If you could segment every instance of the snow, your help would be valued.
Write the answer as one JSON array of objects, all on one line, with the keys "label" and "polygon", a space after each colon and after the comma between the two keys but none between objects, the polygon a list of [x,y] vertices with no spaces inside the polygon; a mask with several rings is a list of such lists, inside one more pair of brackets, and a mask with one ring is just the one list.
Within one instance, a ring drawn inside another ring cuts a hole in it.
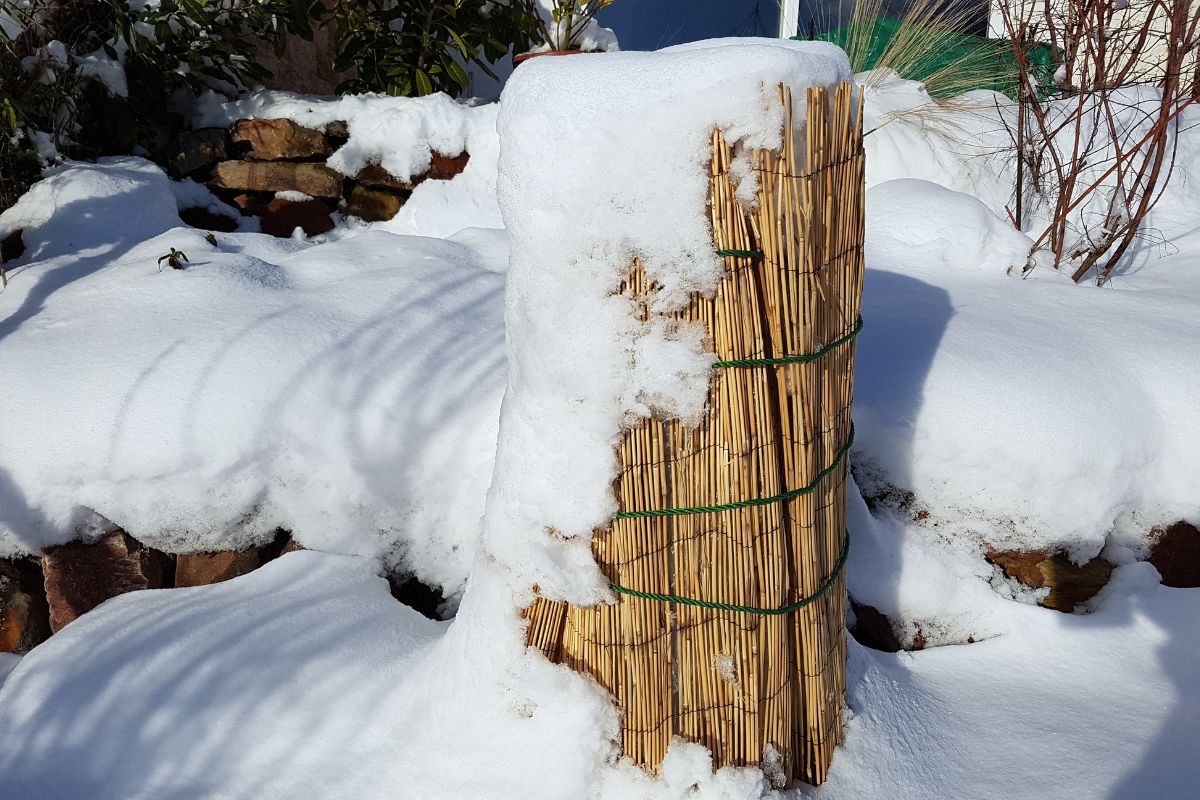
[{"label": "snow", "polygon": [[955,268],[981,270],[993,275],[1015,269],[1019,275],[1024,268],[1034,241],[993,213],[985,204],[968,194],[951,190],[933,182],[914,179],[897,179],[873,186],[869,194],[869,234],[867,259],[872,264],[896,264],[910,269],[928,265],[952,264]]},{"label": "snow", "polygon": [[894,74],[881,78],[871,72],[857,77],[865,86],[864,130],[866,134],[868,187],[899,178],[920,178],[975,197],[1002,218],[1011,199],[1014,171],[1004,149],[1012,145],[1008,134],[996,115],[997,106],[1004,108],[1009,101],[1003,95],[988,91],[976,91],[956,98],[949,104],[936,104],[921,83],[898,78]]},{"label": "snow", "polygon": [[209,94],[197,106],[193,120],[194,127],[226,127],[238,119],[285,118],[318,131],[335,121],[347,122],[350,138],[326,163],[332,168],[350,177],[370,164],[378,164],[398,179],[404,181],[428,171],[433,151],[454,157],[466,149],[474,155],[476,141],[494,136],[495,106],[473,107],[459,103],[443,93],[413,98],[373,94],[346,96],[335,99],[262,90],[233,101],[225,101],[217,95]]},{"label": "snow", "polygon": [[[639,787],[641,797],[660,799],[758,797],[762,783],[755,770],[727,770],[711,777],[707,751],[695,745],[673,749],[662,784],[653,783],[632,766],[598,772],[594,763],[610,749],[603,737],[617,722],[595,688],[565,668],[543,663],[520,681],[538,688],[535,702],[525,691],[495,691],[488,662],[463,665],[451,656],[462,625],[431,622],[390,599],[386,583],[362,559],[294,552],[242,578],[211,587],[131,593],[107,602],[27,656],[0,691],[0,725],[34,734],[0,738],[0,771],[12,796],[134,800],[165,797],[247,798],[350,797],[362,798],[431,797],[620,798],[626,786]],[[87,659],[72,657],[86,648]]]},{"label": "snow", "polygon": [[54,137],[50,133],[28,128],[24,132],[33,146],[39,161],[43,165],[53,164],[61,160],[61,156],[54,141]]},{"label": "snow", "polygon": [[273,199],[283,200],[291,202],[306,202],[315,198],[302,192],[296,191],[279,191],[274,193]]},{"label": "snow", "polygon": [[128,97],[128,84],[123,61],[129,45],[122,39],[118,39],[113,47],[119,57],[114,59],[107,56],[104,49],[100,48],[89,54],[72,57],[80,77],[95,79],[100,82],[112,97]]},{"label": "snow", "polygon": [[[250,222],[243,218],[237,209],[219,199],[204,185],[189,178],[185,178],[180,181],[171,181],[170,188],[175,197],[177,210],[181,212],[190,208],[199,208],[215,215],[228,217],[241,224]],[[306,195],[296,192],[300,199],[311,199]]]},{"label": "snow", "polygon": [[[282,525],[309,547],[219,586],[132,593],[110,600],[22,658],[0,655],[0,731],[2,790],[16,797],[160,798],[450,797],[537,800],[730,800],[824,798],[1192,797],[1200,772],[1194,668],[1200,662],[1198,590],[1164,588],[1143,554],[1153,524],[1200,519],[1197,342],[1200,338],[1199,114],[1184,115],[1177,172],[1142,241],[1108,287],[1076,286],[1038,261],[1022,280],[1030,237],[1006,221],[1012,175],[1002,151],[1005,108],[991,92],[934,107],[920,85],[893,79],[867,91],[868,204],[864,329],[857,341],[855,480],[849,507],[849,592],[891,616],[906,644],[921,635],[928,649],[887,655],[850,643],[848,732],[825,787],[772,794],[758,769],[713,770],[704,748],[676,741],[657,779],[615,756],[618,713],[595,683],[525,648],[520,609],[535,581],[544,592],[579,600],[603,598],[586,539],[610,512],[611,443],[650,408],[697,414],[705,347],[693,331],[632,320],[628,301],[610,295],[635,255],[664,286],[655,316],[715,278],[703,201],[709,125],[751,146],[769,145],[779,129],[759,81],[835,81],[846,69],[829,48],[722,40],[661,53],[536,59],[519,68],[498,108],[376,97],[333,100],[267,93],[205,111],[204,125],[247,116],[286,116],[316,128],[338,119],[351,123],[344,170],[374,162],[419,172],[431,151],[472,153],[466,172],[450,181],[424,181],[392,222],[340,221],[332,233],[296,242],[244,231],[207,238],[179,222],[177,208],[221,208],[209,193],[134,157],[59,166],[0,219],[0,236],[22,227],[28,253],[8,265],[10,284],[0,295],[0,554],[26,553],[118,524],[145,542],[174,551],[221,549],[267,540]],[[1062,549],[1081,562],[1101,552],[1119,566],[1103,592],[1074,615],[1043,609],[981,556],[985,546]],[[459,603],[453,622],[433,623],[390,599],[382,571],[412,572]],[[173,247],[189,255],[185,270],[163,269],[157,260]]]},{"label": "snow", "polygon": [[[0,771],[12,796],[135,800],[168,796],[217,798],[436,797],[750,800],[768,795],[757,770],[711,770],[703,747],[676,744],[656,782],[627,763],[597,770],[607,751],[602,740],[616,723],[589,685],[565,668],[539,661],[503,690],[489,682],[495,665],[487,659],[464,664],[459,656],[466,636],[488,634],[460,618],[452,624],[431,622],[389,599],[386,583],[361,559],[297,552],[226,584],[190,589],[131,593],[103,604],[24,658],[0,690],[0,726],[29,735],[0,737]],[[769,796],[788,798],[1078,797],[1189,797],[1199,775],[1194,725],[1200,709],[1190,685],[1200,649],[1193,631],[1200,602],[1194,590],[1163,589],[1148,564],[1121,567],[1098,612],[1087,616],[1064,615],[978,593],[974,609],[994,626],[991,638],[970,645],[894,654],[872,652],[850,642],[849,689],[853,713],[829,781],[822,789]]]},{"label": "snow", "polygon": [[22,659],[19,655],[8,653],[0,653],[0,687],[2,687],[6,678]]},{"label": "snow", "polygon": [[[847,678],[853,711],[828,784],[804,796],[833,800],[844,798],[1035,797],[1187,798],[1194,795],[1200,753],[1195,734],[1200,708],[1191,684],[1200,653],[1195,632],[1200,600],[1196,591],[1160,587],[1153,566],[1141,563],[1118,568],[1095,614],[1065,615],[1010,601],[981,590],[955,600],[954,607],[971,610],[977,643],[956,647],[939,647],[915,653],[882,654],[851,643]],[[927,560],[895,566],[897,574],[920,576],[937,585],[971,586],[964,578],[935,568]]]},{"label": "snow", "polygon": [[[503,375],[502,262],[482,266],[475,250],[457,242],[371,231],[342,242],[308,245],[255,234],[221,235],[215,248],[197,231],[181,227],[170,183],[160,169],[141,159],[112,159],[96,165],[71,164],[45,180],[0,219],[0,231],[23,228],[28,255],[10,267],[10,286],[1,299],[9,312],[0,324],[3,403],[10,413],[0,445],[0,550],[12,555],[71,539],[82,507],[94,509],[146,542],[173,551],[227,549],[269,540],[280,525],[308,546],[382,558],[454,593],[460,592],[475,548],[492,461]],[[182,271],[164,270],[158,260],[174,246],[191,262]]]},{"label": "snow", "polygon": [[[946,532],[980,543],[1019,549],[1059,548],[1084,561],[1111,545],[1116,550],[1144,550],[1146,532],[1155,525],[1200,517],[1200,463],[1196,459],[1200,428],[1190,401],[1200,390],[1200,373],[1189,368],[1200,332],[1195,311],[1200,285],[1190,268],[1198,244],[1194,209],[1200,206],[1200,188],[1194,172],[1200,137],[1181,138],[1177,173],[1148,224],[1172,247],[1142,241],[1110,287],[1074,286],[1058,272],[1039,266],[1021,282],[1029,240],[1004,222],[1013,173],[995,154],[1004,131],[992,93],[976,93],[939,112],[928,106],[918,83],[896,81],[867,96],[868,206],[867,264],[855,415],[858,432],[855,459],[871,493],[879,482],[914,493]],[[1180,124],[1185,129],[1200,119],[1193,113]]]},{"label": "snow", "polygon": [[[2,687],[0,711],[5,729],[37,732],[30,736],[5,736],[0,744],[0,774],[5,775],[5,791],[14,797],[146,798],[171,796],[214,797],[300,797],[326,782],[332,766],[347,782],[338,790],[351,792],[354,779],[383,783],[374,766],[394,743],[413,736],[403,716],[388,716],[402,682],[444,627],[392,601],[385,582],[361,559],[296,552],[266,566],[247,579],[198,590],[146,591],[118,597],[34,651]],[[67,667],[79,646],[91,649],[86,662]],[[47,765],[58,758],[71,767],[46,773]],[[131,662],[125,656],[133,648],[147,657]],[[140,743],[130,754],[129,737],[137,730]]]},{"label": "snow", "polygon": [[[101,158],[96,164],[78,163],[53,169],[11,208],[0,215],[0,230],[4,235],[21,228],[26,251],[22,259],[23,263],[35,263],[66,256],[73,262],[98,254],[109,253],[121,245],[131,245],[162,233],[180,224],[168,180],[162,170],[146,160],[131,158]],[[14,320],[7,318],[4,325],[11,326]]]},{"label": "snow", "polygon": [[411,98],[372,94],[327,98],[264,90],[255,92],[235,101],[227,101],[215,94],[208,94],[196,104],[193,127],[222,127],[245,118],[284,118],[320,131],[333,122],[346,122],[350,138],[326,163],[332,168],[351,177],[370,164],[377,164],[402,181],[427,172],[434,152],[453,157],[466,150],[471,157],[463,173],[449,181],[426,181],[416,186],[410,199],[394,219],[376,226],[397,233],[447,237],[467,227],[502,228],[503,223],[496,200],[496,181],[499,144],[496,131],[497,105],[472,106],[456,102],[442,94]]},{"label": "snow", "polygon": [[[1178,277],[1161,286],[1129,279],[1110,289],[1078,287],[1038,269],[1035,280],[1005,279],[1001,260],[983,271],[973,270],[981,231],[963,226],[936,246],[946,257],[928,261],[923,250],[911,246],[912,235],[889,222],[869,222],[868,259],[856,397],[856,459],[867,476],[886,476],[884,482],[913,492],[947,531],[994,545],[1020,549],[1063,548],[1082,561],[1099,553],[1108,541],[1136,548],[1153,525],[1200,517],[1199,425],[1192,400],[1200,393],[1200,374],[1190,366],[1200,332],[1195,281],[1187,274],[1189,258],[1179,256],[1151,268]],[[922,201],[928,189],[888,182],[868,191],[868,220]]]}]

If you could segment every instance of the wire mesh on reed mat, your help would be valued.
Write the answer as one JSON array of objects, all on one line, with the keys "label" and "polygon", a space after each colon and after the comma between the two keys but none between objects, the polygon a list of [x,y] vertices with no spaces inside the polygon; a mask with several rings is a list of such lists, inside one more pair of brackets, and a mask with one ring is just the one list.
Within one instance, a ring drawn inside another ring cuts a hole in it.
[{"label": "wire mesh on reed mat", "polygon": [[[860,103],[849,84],[841,84],[830,103],[826,89],[809,88],[803,142],[795,140],[790,90],[779,88],[787,119],[782,150],[750,153],[760,183],[755,208],[739,203],[729,169],[735,153],[718,132],[713,133],[710,203],[715,245],[727,268],[714,297],[695,296],[678,318],[706,324],[716,355],[705,420],[693,429],[671,420],[647,420],[626,433],[619,447],[621,471],[614,487],[621,510],[608,529],[596,532],[592,551],[618,597],[617,604],[583,608],[538,599],[529,610],[529,640],[554,660],[589,674],[611,691],[622,711],[623,753],[654,769],[674,736],[701,743],[713,751],[714,765],[761,765],[776,785],[824,782],[841,730],[845,685],[844,564],[848,545],[845,502],[855,351],[863,273],[864,175]],[[636,265],[623,290],[639,297],[654,292]]]}]

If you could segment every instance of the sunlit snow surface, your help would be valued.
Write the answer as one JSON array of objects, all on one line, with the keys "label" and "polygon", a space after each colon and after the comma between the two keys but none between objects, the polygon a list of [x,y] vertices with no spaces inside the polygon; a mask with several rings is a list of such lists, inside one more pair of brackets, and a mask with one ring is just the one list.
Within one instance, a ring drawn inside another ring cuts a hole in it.
[{"label": "sunlit snow surface", "polygon": [[[72,538],[94,509],[150,543],[176,550],[241,547],[285,526],[316,553],[292,554],[225,585],[123,595],[82,618],[23,659],[0,658],[0,795],[21,800],[174,798],[597,798],[601,800],[731,800],[761,796],[764,784],[755,770],[710,772],[702,748],[676,746],[658,781],[611,757],[617,718],[594,683],[522,649],[512,595],[522,564],[477,556],[507,373],[504,287],[509,249],[496,199],[498,147],[495,108],[413,115],[387,102],[424,141],[468,142],[472,164],[454,181],[422,184],[397,220],[368,226],[350,219],[319,240],[279,240],[253,233],[217,234],[215,247],[176,218],[177,197],[198,199],[143,160],[122,159],[61,169],[0,219],[0,235],[23,226],[29,253],[13,264],[0,303],[0,551],[11,555]],[[1200,782],[1200,709],[1193,686],[1200,657],[1200,591],[1159,587],[1152,566],[1132,562],[1153,523],[1200,518],[1200,369],[1200,218],[1200,135],[1184,134],[1176,180],[1151,221],[1170,246],[1144,241],[1109,288],[1074,287],[1043,267],[1019,280],[1026,239],[1005,225],[1006,167],[970,149],[992,150],[998,123],[982,104],[931,124],[928,116],[887,122],[886,112],[924,101],[917,85],[895,82],[868,96],[868,259],[856,402],[855,470],[865,491],[913,490],[929,522],[882,508],[874,516],[852,490],[850,590],[935,646],[912,654],[881,654],[850,643],[850,719],[827,786],[811,795],[832,798],[1187,798]],[[981,544],[1064,547],[1081,559],[1101,552],[1122,565],[1087,615],[1064,615],[1024,603],[981,557]],[[432,623],[389,599],[379,561],[460,594],[474,574],[454,623]],[[386,142],[386,129],[366,124],[357,154],[369,161]],[[264,99],[251,113],[311,113],[312,103],[274,107]],[[187,270],[159,269],[170,247],[188,253]],[[420,168],[420,147],[394,157]]]},{"label": "sunlit snow surface", "polygon": [[[520,674],[503,691],[489,681],[490,664],[450,665],[459,623],[433,623],[395,602],[365,559],[298,552],[228,583],[195,589],[140,592],[121,596],[82,618],[24,658],[0,690],[0,762],[7,798],[125,800],[160,798],[553,798],[755,798],[762,788],[750,772],[727,771],[711,779],[704,794],[687,794],[687,787],[707,772],[703,756],[686,748],[676,754],[679,784],[650,783],[631,768],[598,770],[613,719],[593,716],[597,700],[562,667]],[[1192,686],[1200,653],[1197,592],[1159,587],[1152,567],[1142,564],[1121,568],[1097,613],[1069,616],[987,595],[986,584],[971,594],[972,614],[993,636],[975,644],[885,655],[850,643],[849,687],[852,717],[829,780],[817,797],[854,799],[1064,797],[1189,798],[1200,775],[1195,733],[1200,707]],[[957,576],[922,565],[925,580],[935,584]]]}]

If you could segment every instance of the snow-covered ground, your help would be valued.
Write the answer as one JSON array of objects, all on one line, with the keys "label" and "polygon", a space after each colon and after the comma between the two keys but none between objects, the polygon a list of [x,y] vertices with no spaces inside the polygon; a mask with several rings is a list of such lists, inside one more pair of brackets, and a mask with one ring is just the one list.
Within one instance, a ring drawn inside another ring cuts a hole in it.
[{"label": "snow-covered ground", "polygon": [[[0,660],[0,794],[31,800],[62,798],[756,798],[766,791],[757,770],[710,772],[700,747],[678,745],[658,782],[611,758],[616,716],[594,684],[522,648],[513,595],[533,554],[505,540],[504,524],[531,512],[511,488],[546,473],[552,460],[523,464],[514,420],[541,412],[527,400],[507,400],[505,473],[489,502],[509,360],[504,293],[510,245],[497,201],[497,181],[519,249],[512,280],[529,293],[539,277],[532,247],[569,257],[539,226],[561,225],[577,208],[513,209],[524,191],[557,192],[529,162],[530,140],[505,150],[494,129],[562,125],[563,108],[537,119],[536,71],[573,67],[537,65],[497,110],[358,103],[260,98],[210,116],[287,113],[311,124],[350,116],[354,158],[368,162],[385,156],[388,118],[423,144],[394,154],[393,168],[418,170],[432,142],[466,143],[473,156],[465,174],[445,184],[422,183],[397,220],[369,225],[350,220],[315,240],[281,240],[254,233],[216,234],[216,246],[178,220],[172,183],[153,164],[133,158],[62,167],[0,218],[0,235],[21,226],[27,246],[0,298],[0,555],[30,552],[88,531],[97,512],[147,542],[176,552],[244,546],[285,527],[314,552],[288,555],[247,576],[214,587],[134,593],[107,602],[19,661]],[[810,795],[831,798],[1186,798],[1200,781],[1200,703],[1192,686],[1200,664],[1200,590],[1165,589],[1141,556],[1152,525],[1200,518],[1200,272],[1200,128],[1181,135],[1179,171],[1150,223],[1169,245],[1144,242],[1110,286],[1077,286],[1043,267],[1019,279],[1030,240],[1003,221],[1010,175],[995,153],[999,125],[993,103],[888,120],[887,113],[924,101],[918,85],[895,81],[868,95],[868,259],[856,400],[855,472],[865,494],[912,490],[922,520],[882,504],[873,516],[852,490],[850,592],[927,636],[929,650],[888,655],[850,644],[850,720],[828,784]],[[1102,552],[1120,568],[1086,614],[1065,615],[1033,605],[981,558],[984,546],[1062,548],[1081,561]],[[440,586],[464,604],[453,623],[433,623],[390,600],[378,564]],[[509,348],[550,335],[543,295],[509,293]],[[625,63],[624,85],[660,66],[668,79],[683,76],[696,48]],[[652,245],[653,232],[632,228],[615,252]],[[655,136],[703,123],[702,115],[675,114]],[[790,63],[775,44],[754,56],[771,71]],[[524,384],[556,366],[525,353]],[[586,530],[599,499],[562,514]],[[159,268],[170,247],[188,254],[188,269]],[[578,224],[621,224],[602,207]],[[618,124],[591,133],[597,143],[622,133]],[[676,247],[689,234],[685,217],[672,227]],[[527,169],[504,172],[503,157],[520,159]],[[486,507],[490,544],[479,553]],[[604,109],[593,85],[588,114]],[[802,72],[822,73],[815,54]],[[698,94],[673,96],[677,110]]]},{"label": "snow-covered ground", "polygon": [[[0,551],[30,551],[71,537],[93,508],[149,544],[176,551],[235,548],[270,539],[276,526],[292,529],[306,546],[409,563],[431,582],[460,589],[472,558],[492,461],[504,376],[503,275],[506,241],[502,231],[468,230],[446,239],[394,235],[379,229],[317,245],[258,234],[217,234],[215,247],[198,231],[179,226],[169,180],[148,161],[121,159],[68,167],[37,185],[5,218],[24,223],[28,265],[15,267],[2,301],[9,313],[0,322],[0,363],[9,418],[0,452]],[[189,268],[175,271],[156,261],[173,247],[188,255]]]}]

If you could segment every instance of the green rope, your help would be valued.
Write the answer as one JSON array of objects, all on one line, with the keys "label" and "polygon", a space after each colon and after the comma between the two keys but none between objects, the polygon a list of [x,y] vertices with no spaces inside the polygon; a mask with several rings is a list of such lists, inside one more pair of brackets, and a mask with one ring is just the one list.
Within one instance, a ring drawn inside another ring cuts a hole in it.
[{"label": "green rope", "polygon": [[818,360],[856,337],[863,327],[863,319],[859,317],[855,326],[850,332],[809,354],[788,356],[778,358],[742,359],[716,362],[712,364],[712,369],[719,369],[735,367],[749,367],[812,362]]},{"label": "green rope", "polygon": [[615,515],[615,519],[623,519],[683,515],[701,513],[713,513],[737,509],[768,505],[789,500],[810,493],[815,490],[822,480],[832,474],[847,456],[854,441],[854,427],[851,423],[850,433],[845,443],[839,450],[830,464],[820,472],[816,476],[808,485],[770,497],[739,501],[720,505],[620,512]]},{"label": "green rope", "polygon": [[[613,518],[622,519],[709,513],[768,505],[789,500],[814,491],[824,479],[834,472],[847,456],[854,442],[854,428],[852,423],[849,436],[830,464],[815,476],[808,485],[773,496],[718,505],[641,511],[619,512]],[[816,592],[791,604],[775,609],[769,609],[712,602],[669,595],[638,591],[615,584],[608,585],[612,591],[639,598],[711,609],[771,616],[783,615],[807,606],[821,597],[830,589],[844,568],[848,557],[849,535],[848,530],[841,554],[833,571]],[[744,359],[716,362],[711,366],[715,369],[813,362],[852,340],[863,328],[861,316],[850,332],[810,354],[766,359]],[[715,251],[718,256],[765,258],[765,253],[755,250],[723,249]]]},{"label": "green rope", "polygon": [[848,530],[838,562],[830,575],[815,592],[795,602],[779,608],[769,609],[712,602],[669,595],[637,591],[614,584],[608,585],[611,590],[618,593],[645,599],[717,610],[748,613],[766,616],[777,616],[787,614],[800,609],[821,598],[832,587],[843,570],[848,558],[850,539]]}]

